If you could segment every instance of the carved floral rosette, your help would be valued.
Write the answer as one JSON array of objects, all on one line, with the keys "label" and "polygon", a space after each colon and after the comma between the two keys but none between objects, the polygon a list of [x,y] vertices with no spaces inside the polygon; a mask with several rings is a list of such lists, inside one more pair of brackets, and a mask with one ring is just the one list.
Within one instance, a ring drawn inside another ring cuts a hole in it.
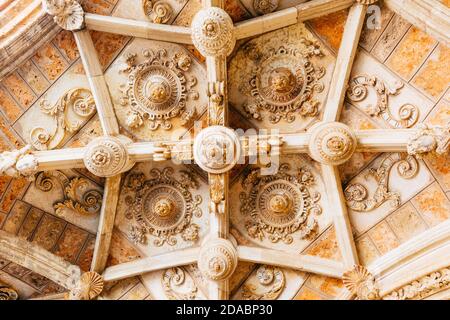
[{"label": "carved floral rosette", "polygon": [[188,279],[192,281],[186,281],[186,273],[183,268],[179,267],[174,267],[164,271],[161,279],[161,283],[164,291],[166,295],[169,300],[196,300],[198,297],[198,288],[195,284],[192,279]]},{"label": "carved floral rosette", "polygon": [[155,52],[148,50],[144,50],[142,54],[146,59],[145,61],[136,65],[136,60],[137,54],[129,54],[126,58],[126,66],[121,70],[128,73],[128,81],[123,86],[123,93],[120,102],[122,106],[131,108],[127,118],[127,125],[132,128],[136,128],[142,126],[145,121],[149,121],[149,130],[156,130],[161,127],[166,130],[172,129],[171,118],[180,117],[183,125],[188,125],[196,113],[195,107],[188,108],[186,103],[189,99],[198,100],[199,94],[194,88],[197,83],[197,79],[193,76],[187,74],[191,68],[192,58],[186,53],[181,51],[169,56],[165,48]]},{"label": "carved floral rosette", "polygon": [[233,274],[237,266],[238,260],[238,255],[235,247],[231,241],[221,238],[215,238],[211,239],[206,239],[205,243],[202,245],[198,259],[198,267],[202,274],[202,275],[211,280],[218,281],[227,279]]},{"label": "carved floral rosette", "polygon": [[192,36],[193,43],[197,50],[204,56],[221,56],[225,57],[232,53],[236,40],[233,31],[233,21],[226,11],[218,7],[210,7],[199,10],[194,17],[191,24]]},{"label": "carved floral rosette", "polygon": [[373,177],[378,185],[373,195],[369,197],[369,193],[366,187],[360,183],[354,183],[350,184],[345,188],[344,193],[347,202],[347,206],[353,210],[365,212],[373,210],[377,208],[389,200],[394,208],[400,206],[400,195],[398,192],[389,190],[389,178],[392,168],[397,164],[397,172],[399,176],[405,179],[411,179],[417,174],[419,167],[417,160],[412,156],[402,153],[393,153],[385,156],[377,169],[371,167],[365,177],[366,178]]},{"label": "carved floral rosette", "polygon": [[126,188],[130,193],[126,196],[125,200],[129,208],[126,214],[127,219],[132,219],[138,224],[132,226],[130,232],[130,237],[135,243],[144,245],[147,244],[147,234],[156,238],[152,243],[156,246],[161,246],[165,243],[172,246],[177,243],[176,235],[179,233],[184,241],[196,241],[199,236],[199,226],[192,221],[193,216],[201,218],[202,212],[199,206],[202,201],[201,195],[192,195],[190,189],[198,189],[198,184],[191,172],[184,171],[180,171],[181,178],[176,180],[173,176],[174,172],[173,168],[167,167],[161,171],[157,169],[151,169],[152,179],[145,180],[145,176],[141,173],[132,173],[128,174],[125,184]]},{"label": "carved floral rosette", "polygon": [[411,104],[405,104],[400,107],[398,113],[398,118],[393,115],[390,109],[389,102],[389,97],[398,95],[403,87],[403,83],[396,83],[394,88],[390,88],[381,80],[374,76],[360,75],[353,78],[347,92],[347,98],[353,102],[360,102],[367,98],[369,92],[369,88],[373,89],[377,97],[377,101],[375,105],[370,105],[365,108],[366,113],[373,117],[379,116],[380,117],[393,128],[408,128],[413,126],[419,119],[419,109],[415,106]]},{"label": "carved floral rosette", "polygon": [[[283,46],[276,49],[272,48],[265,54],[255,53],[251,56],[257,61],[248,84],[240,87],[241,92],[251,98],[249,103],[243,105],[248,117],[260,120],[264,119],[262,111],[268,112],[270,123],[277,123],[282,119],[288,122],[293,122],[297,114],[303,117],[315,117],[318,113],[319,102],[312,97],[315,92],[322,92],[324,88],[323,82],[318,81],[325,75],[325,69],[314,65],[310,59],[314,57],[321,57],[323,53],[318,45],[302,37],[301,42],[302,48]],[[249,43],[246,50],[250,50],[253,46]]]},{"label": "carved floral rosette", "polygon": [[273,300],[277,299],[285,288],[285,275],[281,269],[273,266],[263,265],[257,269],[255,276],[259,284],[256,285],[249,283],[244,284],[242,288],[242,295],[243,299],[248,300]]},{"label": "carved floral rosette", "polygon": [[320,193],[310,190],[315,180],[313,174],[305,168],[300,168],[296,174],[290,174],[291,165],[285,163],[280,165],[278,173],[274,175],[262,176],[259,169],[253,169],[244,178],[242,184],[243,188],[249,191],[240,193],[240,211],[243,216],[248,217],[245,226],[250,237],[261,241],[267,237],[271,242],[275,243],[281,240],[285,243],[290,245],[293,241],[293,234],[297,232],[300,239],[304,239],[313,234],[317,226],[316,216],[321,214],[322,210],[319,204],[320,197]]},{"label": "carved floral rosette", "polygon": [[352,294],[356,295],[356,298],[360,300],[380,300],[379,291],[375,279],[371,273],[363,266],[355,265],[352,269],[348,271],[343,274],[343,281],[344,285]]},{"label": "carved floral rosette", "polygon": [[64,93],[54,105],[50,105],[46,99],[41,100],[40,105],[41,112],[52,116],[55,122],[55,126],[54,130],[50,132],[45,127],[34,127],[30,132],[30,141],[34,148],[41,150],[53,149],[59,147],[65,136],[66,132],[71,133],[75,132],[81,128],[82,123],[95,113],[96,109],[94,100],[90,90],[83,88],[74,88]]}]

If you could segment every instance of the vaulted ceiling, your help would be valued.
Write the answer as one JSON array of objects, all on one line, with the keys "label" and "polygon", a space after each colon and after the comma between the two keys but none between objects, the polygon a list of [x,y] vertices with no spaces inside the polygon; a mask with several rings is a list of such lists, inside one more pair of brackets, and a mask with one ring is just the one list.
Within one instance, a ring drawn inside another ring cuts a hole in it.
[{"label": "vaulted ceiling", "polygon": [[0,148],[0,281],[0,299],[445,299],[449,298],[450,265],[449,76],[449,10],[447,1],[297,0],[204,0],[115,0],[76,1],[0,0]]}]

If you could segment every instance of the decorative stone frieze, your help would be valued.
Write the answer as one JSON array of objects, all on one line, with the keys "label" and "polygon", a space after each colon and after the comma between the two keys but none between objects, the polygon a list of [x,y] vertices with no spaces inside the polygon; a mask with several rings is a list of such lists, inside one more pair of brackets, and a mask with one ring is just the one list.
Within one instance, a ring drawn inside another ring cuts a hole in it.
[{"label": "decorative stone frieze", "polygon": [[236,41],[233,32],[233,21],[226,11],[217,7],[210,7],[205,9],[201,9],[194,17],[191,25],[192,33],[192,40],[194,45],[203,56],[221,56],[226,57],[232,52]]},{"label": "decorative stone frieze", "polygon": [[450,268],[448,267],[439,270],[435,272],[431,273],[397,289],[384,296],[383,295],[383,300],[409,300],[414,299],[416,300],[425,298],[430,295],[437,292],[450,287]]}]

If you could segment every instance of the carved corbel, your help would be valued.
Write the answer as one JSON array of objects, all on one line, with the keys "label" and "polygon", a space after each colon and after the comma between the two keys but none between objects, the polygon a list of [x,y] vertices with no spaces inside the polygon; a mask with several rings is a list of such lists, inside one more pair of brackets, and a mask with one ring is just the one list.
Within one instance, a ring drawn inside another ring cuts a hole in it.
[{"label": "carved corbel", "polygon": [[33,181],[34,175],[37,171],[38,166],[38,162],[35,156],[31,153],[31,149],[32,149],[30,145],[26,145],[26,146],[20,149],[16,149],[11,151],[5,151],[0,154],[0,175],[6,175],[10,176],[14,178],[26,177]]},{"label": "carved corbel", "polygon": [[79,278],[75,280],[74,285],[66,296],[66,300],[92,300],[96,298],[100,295],[103,290],[104,286],[104,281],[102,276],[95,272],[89,271],[91,272],[86,272],[82,274]]},{"label": "carved corbel", "polygon": [[16,290],[10,286],[9,286],[6,284],[0,282],[0,300],[17,300],[18,298],[18,294]]},{"label": "carved corbel", "polygon": [[419,124],[416,134],[412,136],[408,143],[407,148],[408,154],[413,155],[420,159],[425,155],[434,152],[441,155],[447,153],[450,145],[450,121],[445,127],[437,126],[430,126],[426,124]]},{"label": "carved corbel", "polygon": [[345,272],[343,276],[343,281],[344,285],[352,294],[356,295],[358,300],[380,300],[379,290],[375,282],[374,276],[363,266],[355,265],[352,270]]},{"label": "carved corbel", "polygon": [[73,31],[77,31],[85,28],[84,19],[84,13],[83,9],[79,3],[75,0],[43,0],[42,2],[44,10],[50,15],[54,16],[54,20],[57,25],[66,30]]}]

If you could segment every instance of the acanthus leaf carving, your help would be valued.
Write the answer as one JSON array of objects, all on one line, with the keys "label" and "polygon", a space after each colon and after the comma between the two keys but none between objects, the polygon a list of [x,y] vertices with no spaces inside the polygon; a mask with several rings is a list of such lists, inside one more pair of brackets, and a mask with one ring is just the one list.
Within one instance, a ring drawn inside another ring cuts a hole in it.
[{"label": "acanthus leaf carving", "polygon": [[153,23],[164,24],[169,22],[173,15],[173,10],[169,3],[164,1],[142,0],[142,6],[145,14]]},{"label": "acanthus leaf carving", "polygon": [[81,177],[76,177],[71,179],[67,186],[64,188],[65,200],[61,202],[54,204],[55,213],[58,215],[62,215],[62,211],[66,209],[72,210],[79,214],[84,215],[90,215],[99,213],[101,208],[102,200],[102,193],[92,187],[90,182],[86,179]]},{"label": "acanthus leaf carving", "polygon": [[161,283],[164,291],[166,295],[169,300],[194,300],[198,298],[198,288],[192,280],[187,284],[185,271],[180,267],[175,267],[165,270],[162,276]]},{"label": "acanthus leaf carving", "polygon": [[426,124],[420,124],[417,129],[417,133],[411,137],[409,141],[407,146],[407,150],[408,154],[413,155],[420,159],[424,156],[432,152],[435,152],[440,155],[447,153],[449,149],[450,145],[450,121],[445,127],[437,126],[430,126]]},{"label": "acanthus leaf carving", "polygon": [[378,168],[370,168],[365,178],[373,177],[377,183],[377,187],[372,197],[369,197],[367,188],[360,183],[354,183],[349,185],[345,188],[344,193],[348,207],[356,211],[361,211],[365,212],[373,210],[377,208],[387,201],[391,201],[393,207],[398,207],[400,204],[400,193],[393,191],[389,191],[389,177],[391,169],[397,164],[397,172],[402,178],[411,179],[417,174],[419,167],[417,160],[412,156],[407,155],[403,153],[394,153],[385,156]]},{"label": "acanthus leaf carving", "polygon": [[289,164],[285,163],[280,165],[278,173],[274,175],[266,176],[262,176],[259,169],[253,169],[247,174],[242,182],[243,188],[249,191],[240,193],[240,200],[241,204],[240,211],[245,216],[251,216],[246,222],[245,226],[250,237],[263,241],[267,236],[271,242],[275,243],[281,240],[286,244],[290,244],[294,241],[292,235],[297,231],[300,239],[308,238],[316,230],[317,224],[315,217],[321,214],[322,210],[319,204],[320,194],[309,189],[315,182],[313,174],[306,168],[300,168],[296,175],[288,173],[291,168]]},{"label": "acanthus leaf carving", "polygon": [[66,30],[72,31],[76,31],[84,28],[84,12],[80,4],[75,0],[42,0],[44,10],[49,14],[54,16],[54,20],[57,25]]},{"label": "acanthus leaf carving", "polygon": [[377,101],[375,105],[368,105],[365,110],[371,117],[379,116],[392,127],[397,128],[410,128],[419,120],[419,109],[415,106],[411,104],[405,104],[400,107],[398,113],[398,119],[395,118],[390,109],[389,104],[389,97],[398,95],[403,87],[403,83],[396,83],[394,88],[390,89],[383,81],[374,76],[360,75],[353,78],[347,92],[347,96],[350,101],[357,102],[363,101],[368,96],[368,88],[372,88],[375,92],[377,96]]},{"label": "acanthus leaf carving", "polygon": [[314,65],[311,60],[314,57],[322,57],[323,53],[318,43],[302,38],[300,42],[302,45],[302,49],[285,46],[281,46],[275,50],[274,47],[257,59],[259,62],[250,79],[248,85],[241,87],[241,91],[253,100],[243,106],[247,116],[259,120],[263,120],[263,115],[261,111],[265,111],[269,113],[269,121],[272,123],[277,123],[282,119],[289,123],[294,121],[297,114],[303,117],[315,117],[318,113],[319,102],[313,98],[313,92],[322,92],[324,88],[323,83],[319,81],[325,74],[325,69]]},{"label": "acanthus leaf carving", "polygon": [[51,133],[45,127],[35,127],[30,132],[30,140],[32,145],[38,150],[42,150],[53,149],[59,147],[65,136],[65,132],[73,133],[80,129],[82,121],[93,115],[96,109],[94,100],[90,90],[83,88],[74,88],[64,93],[54,105],[50,105],[46,99],[41,100],[40,105],[40,110],[44,113],[52,116],[55,122],[55,128]]},{"label": "acanthus leaf carving", "polygon": [[191,70],[192,59],[186,52],[177,52],[170,58],[166,50],[162,49],[156,52],[149,50],[143,50],[143,56],[147,59],[143,62],[136,65],[136,60],[137,54],[133,53],[128,54],[125,58],[126,65],[120,70],[129,74],[127,84],[122,85],[123,93],[120,102],[122,106],[130,108],[126,122],[129,127],[133,128],[137,128],[143,125],[145,121],[149,121],[149,130],[156,130],[160,128],[167,130],[172,128],[171,118],[180,117],[182,125],[187,126],[191,124],[192,120],[196,115],[196,107],[188,108],[186,103],[189,99],[198,100],[199,94],[194,88],[197,84],[197,79],[193,76],[188,76],[187,71]]},{"label": "acanthus leaf carving", "polygon": [[126,191],[134,192],[126,197],[126,201],[130,208],[125,218],[133,219],[137,224],[130,227],[130,236],[131,240],[138,244],[147,244],[147,234],[151,235],[155,238],[153,242],[154,246],[161,246],[165,243],[172,246],[177,243],[176,235],[179,233],[183,240],[195,242],[199,236],[199,226],[192,221],[192,217],[201,217],[202,212],[199,206],[202,201],[201,195],[192,195],[191,189],[198,189],[198,184],[192,173],[188,171],[180,171],[180,178],[176,180],[173,176],[174,171],[170,166],[161,171],[157,169],[151,169],[152,179],[145,180],[145,176],[141,173],[132,173],[128,174],[125,182]]},{"label": "acanthus leaf carving", "polygon": [[242,295],[243,299],[248,300],[273,300],[277,299],[285,288],[285,277],[283,272],[280,268],[266,265],[262,265],[257,269],[256,273],[256,277],[258,281],[258,285],[250,284],[244,284],[242,288]]}]

